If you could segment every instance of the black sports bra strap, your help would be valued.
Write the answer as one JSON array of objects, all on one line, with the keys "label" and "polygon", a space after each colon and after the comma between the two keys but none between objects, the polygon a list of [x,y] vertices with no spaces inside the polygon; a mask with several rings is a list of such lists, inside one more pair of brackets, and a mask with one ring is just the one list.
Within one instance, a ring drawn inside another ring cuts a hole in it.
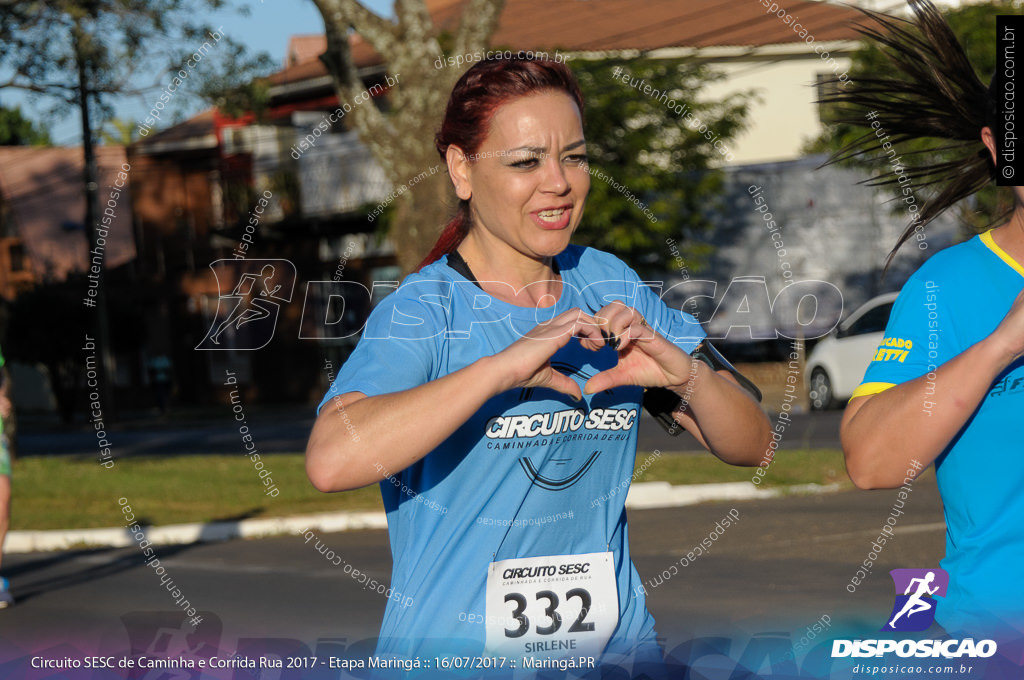
[{"label": "black sports bra strap", "polygon": [[458,251],[452,251],[448,256],[447,265],[458,273],[482,289],[482,287],[464,259]]},{"label": "black sports bra strap", "polygon": [[[478,280],[460,253],[456,250],[448,253],[447,265],[455,271],[482,289],[482,287]],[[551,268],[555,274],[559,274],[560,270],[556,260],[552,258]]]}]

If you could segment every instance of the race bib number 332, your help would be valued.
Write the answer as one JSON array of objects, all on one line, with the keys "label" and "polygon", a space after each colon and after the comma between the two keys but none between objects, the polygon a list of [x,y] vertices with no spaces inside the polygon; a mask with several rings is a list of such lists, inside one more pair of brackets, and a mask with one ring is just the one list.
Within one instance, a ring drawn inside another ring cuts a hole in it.
[{"label": "race bib number 332", "polygon": [[488,653],[512,656],[532,656],[552,658],[568,656],[599,656],[618,624],[618,597],[612,552],[511,559],[490,564],[486,593],[487,626],[486,645]]}]

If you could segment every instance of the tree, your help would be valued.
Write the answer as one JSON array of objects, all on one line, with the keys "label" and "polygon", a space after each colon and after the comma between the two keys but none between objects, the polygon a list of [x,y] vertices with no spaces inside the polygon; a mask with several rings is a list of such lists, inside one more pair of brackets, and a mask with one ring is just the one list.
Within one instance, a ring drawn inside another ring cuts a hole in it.
[{"label": "tree", "polygon": [[[328,50],[321,58],[333,80],[339,101],[354,104],[365,89],[352,58],[349,33],[355,31],[386,59],[388,72],[396,82],[389,89],[389,102],[394,112],[388,116],[374,106],[354,105],[347,115],[362,140],[371,151],[394,188],[405,185],[414,177],[438,165],[439,159],[433,143],[434,134],[442,119],[449,93],[461,72],[453,68],[435,68],[434,64],[443,49],[424,0],[395,0],[395,21],[377,16],[356,0],[313,0],[324,20]],[[406,272],[414,269],[436,240],[440,227],[450,215],[454,204],[454,196],[444,171],[429,176],[398,197],[389,235],[397,247],[399,264]],[[459,27],[451,39],[450,53],[467,54],[485,50],[504,7],[504,0],[469,0],[463,9]]]},{"label": "tree", "polygon": [[0,146],[23,146],[50,145],[51,141],[49,133],[45,126],[35,124],[22,114],[20,107],[9,108],[0,106]]},{"label": "tree", "polygon": [[134,121],[116,118],[109,121],[102,131],[101,137],[105,145],[117,145],[128,146],[136,139],[138,135],[136,126]]},{"label": "tree", "polygon": [[[707,103],[698,100],[704,86],[722,78],[709,67],[684,60],[637,58],[571,62],[585,96],[585,129],[591,168],[591,187],[577,241],[615,253],[643,270],[645,263],[664,270],[667,237],[683,243],[686,235],[710,228],[709,214],[723,185],[723,174],[714,168],[729,156],[728,144],[743,128],[751,93],[738,93],[721,102]],[[693,269],[706,248],[690,243],[680,251]]]},{"label": "tree", "polygon": [[[0,89],[13,88],[30,92],[52,101],[54,114],[63,114],[80,105],[81,90],[77,64],[82,63],[98,129],[112,117],[111,96],[136,96],[148,104],[155,105],[162,91],[180,70],[186,72],[185,86],[175,89],[176,106],[198,98],[213,102],[217,96],[229,106],[237,102],[245,108],[261,99],[259,92],[264,86],[256,77],[268,74],[274,65],[267,54],[249,55],[239,43],[215,27],[194,20],[201,8],[217,9],[225,5],[224,0],[63,0],[43,3],[30,0],[0,0],[0,42],[5,46],[0,55],[0,71],[8,75],[0,84]],[[201,49],[199,61],[192,58]]]},{"label": "tree", "polygon": [[[992,0],[988,3],[964,6],[943,12],[951,28],[965,50],[981,81],[987,84],[996,68],[997,51],[994,47],[996,32],[996,17],[1001,14],[1019,14],[1024,7],[1020,0]],[[1013,200],[1008,191],[991,185],[978,192],[968,201],[963,201],[955,208],[960,221],[973,231],[983,230],[1004,212],[1007,202]],[[871,131],[867,121],[863,127],[844,123],[831,125],[817,138],[805,145],[805,152],[835,154]],[[851,81],[882,74],[893,76],[892,67],[875,41],[865,40],[852,57],[852,65],[849,71]],[[945,142],[920,140],[900,146],[899,153],[910,163],[931,163],[933,159],[950,157],[939,149]],[[876,171],[880,167],[888,168],[889,164],[873,159],[860,158],[848,164]],[[823,120],[841,117],[836,105],[829,104],[823,110]]]}]

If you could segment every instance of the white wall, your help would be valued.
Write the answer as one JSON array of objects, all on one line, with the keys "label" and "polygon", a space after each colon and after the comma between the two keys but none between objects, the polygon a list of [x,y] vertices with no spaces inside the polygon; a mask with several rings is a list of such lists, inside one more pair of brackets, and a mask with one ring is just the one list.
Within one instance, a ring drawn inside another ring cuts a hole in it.
[{"label": "white wall", "polygon": [[[817,136],[822,130],[818,114],[816,79],[818,73],[832,74],[832,63],[813,53],[802,58],[780,56],[775,59],[761,57],[720,62],[714,67],[727,75],[727,80],[707,86],[701,96],[711,102],[733,93],[754,90],[757,96],[752,103],[747,118],[749,129],[730,144],[734,159],[728,164],[735,165],[792,160],[801,156],[800,149],[806,141]],[[835,57],[841,75],[850,65],[850,58]]]}]

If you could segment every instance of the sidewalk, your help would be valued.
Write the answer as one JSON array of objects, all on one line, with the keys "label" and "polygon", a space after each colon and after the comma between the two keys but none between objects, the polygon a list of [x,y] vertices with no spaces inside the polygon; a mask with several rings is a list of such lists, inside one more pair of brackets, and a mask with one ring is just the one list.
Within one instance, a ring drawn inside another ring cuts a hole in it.
[{"label": "sidewalk", "polygon": [[[280,535],[299,535],[310,529],[323,533],[357,530],[388,528],[384,511],[343,511],[277,518],[253,519],[229,522],[179,524],[147,528],[145,538],[151,545],[173,545],[232,540],[239,538],[257,538]],[[641,482],[631,486],[626,502],[626,509],[652,509],[684,506],[707,502],[764,499],[794,494],[814,494],[835,492],[841,488],[840,484],[821,485],[809,484],[769,489],[760,488],[748,482],[740,482],[673,486],[667,482]],[[39,531],[11,531],[7,535],[3,550],[7,554],[104,547],[117,548],[138,545],[135,538],[124,526],[111,528]]]}]

